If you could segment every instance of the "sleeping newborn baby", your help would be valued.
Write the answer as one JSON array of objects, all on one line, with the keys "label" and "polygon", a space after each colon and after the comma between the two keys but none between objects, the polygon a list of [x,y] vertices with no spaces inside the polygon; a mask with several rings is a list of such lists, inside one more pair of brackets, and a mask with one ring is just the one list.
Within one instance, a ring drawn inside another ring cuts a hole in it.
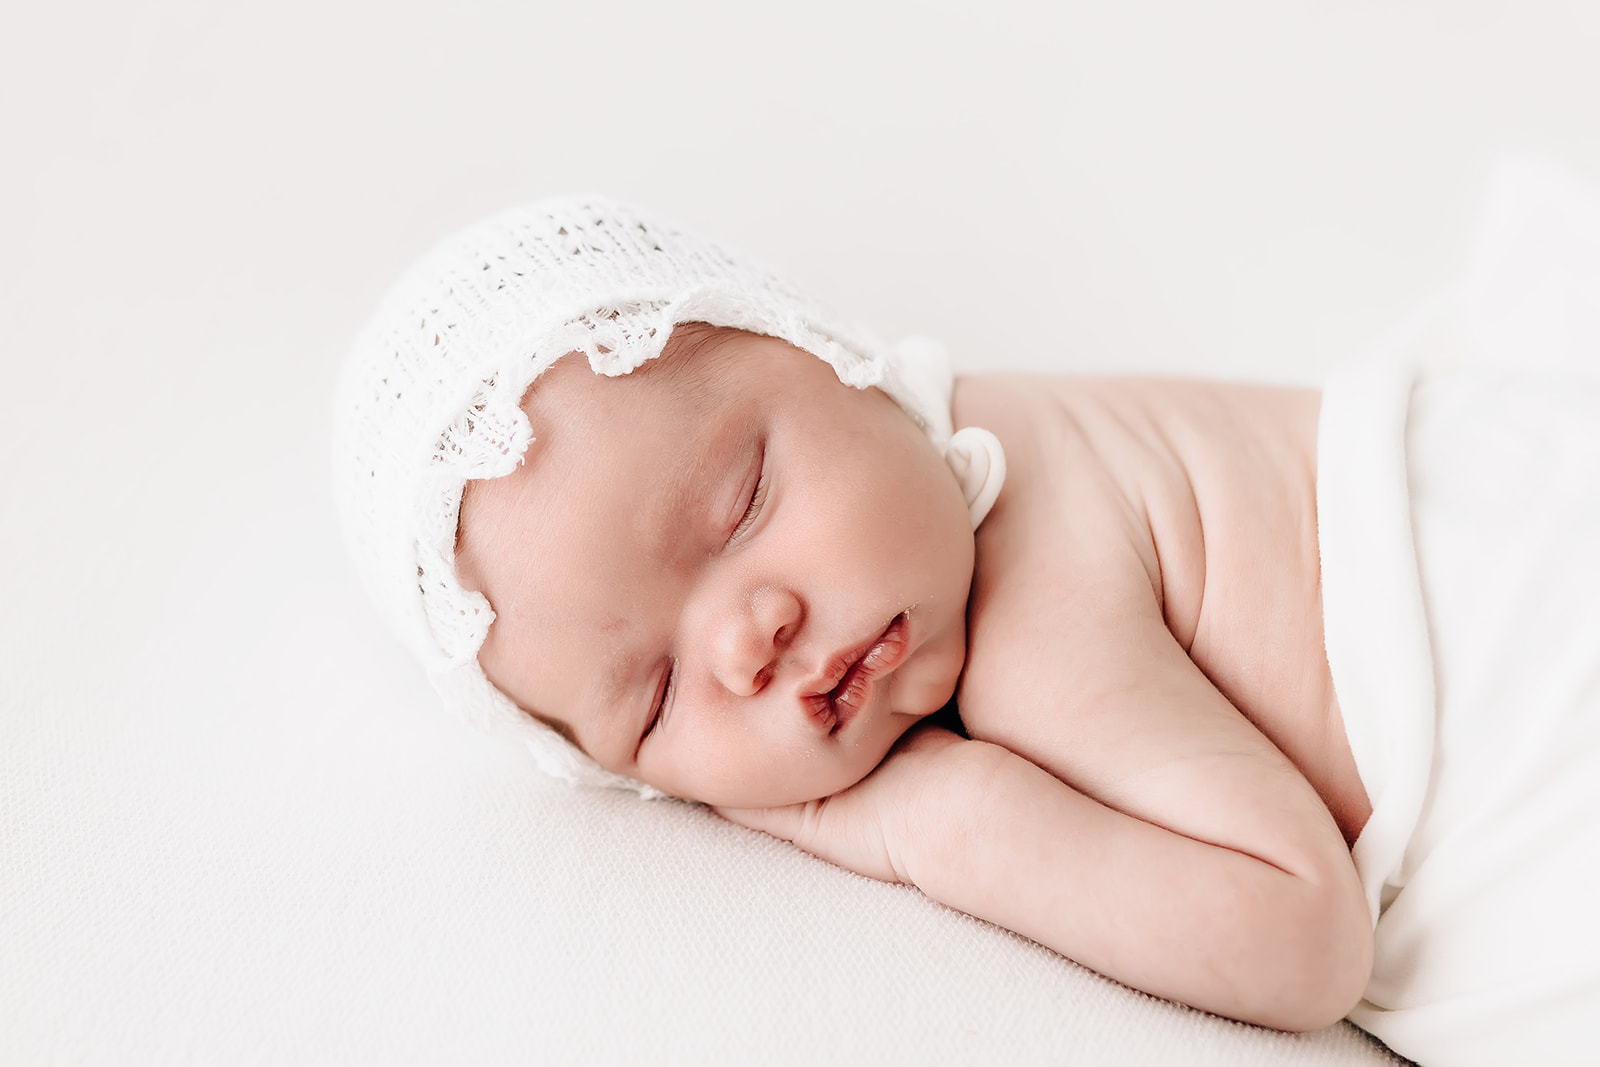
[{"label": "sleeping newborn baby", "polygon": [[[477,725],[522,736],[553,775],[691,799],[860,874],[914,885],[936,900],[1021,933],[1121,982],[1222,1015],[1293,1031],[1321,1027],[1351,1013],[1404,1054],[1463,1062],[1562,1046],[1597,1001],[1594,956],[1552,923],[1524,925],[1512,946],[1498,932],[1522,884],[1478,871],[1553,771],[1576,736],[1595,748],[1595,657],[1529,746],[1469,699],[1460,711],[1432,689],[1437,659],[1500,643],[1504,633],[1431,634],[1422,529],[1446,513],[1497,508],[1495,476],[1435,506],[1416,456],[1450,451],[1452,435],[1494,435],[1480,408],[1505,408],[1505,382],[1468,373],[1425,376],[1431,333],[1314,391],[1184,382],[950,375],[936,346],[919,340],[884,346],[759,267],[631,208],[586,197],[535,204],[494,217],[445,243],[401,281],[358,343],[341,388],[339,487],[348,537],[369,589],[452,709]],[[1504,863],[1567,878],[1554,903],[1593,899],[1596,833],[1578,829],[1547,855],[1515,855]],[[1595,533],[1600,398],[1562,385],[1556,418],[1583,427],[1596,462],[1576,494]],[[1577,656],[1594,647],[1595,567],[1554,563],[1565,579],[1591,582]],[[1589,804],[1595,793],[1574,779],[1565,803]],[[1486,552],[1521,549],[1496,534]]]}]

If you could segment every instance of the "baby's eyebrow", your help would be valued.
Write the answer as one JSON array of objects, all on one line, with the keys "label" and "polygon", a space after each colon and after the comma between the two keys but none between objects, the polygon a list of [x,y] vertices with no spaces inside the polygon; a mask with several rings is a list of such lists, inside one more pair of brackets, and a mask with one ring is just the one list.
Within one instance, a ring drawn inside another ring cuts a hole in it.
[{"label": "baby's eyebrow", "polygon": [[676,457],[668,475],[663,478],[663,490],[657,498],[642,546],[647,558],[662,566],[668,565],[689,547],[683,536],[686,528],[693,528],[700,510],[714,495],[713,487],[739,464],[736,457],[748,448],[755,435],[734,413],[719,413],[708,417],[696,444]]}]

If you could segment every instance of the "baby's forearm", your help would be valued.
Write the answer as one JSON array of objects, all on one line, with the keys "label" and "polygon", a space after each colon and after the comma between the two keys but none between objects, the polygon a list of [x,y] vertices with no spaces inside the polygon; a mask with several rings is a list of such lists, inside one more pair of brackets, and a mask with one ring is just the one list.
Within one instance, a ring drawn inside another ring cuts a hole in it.
[{"label": "baby's forearm", "polygon": [[1300,877],[1245,853],[1195,840],[1102,806],[1021,757],[995,745],[967,742],[942,751],[939,787],[919,790],[917,804],[898,824],[900,840],[890,842],[900,873],[937,901],[1016,931],[1122,982],[1205,1010],[1282,1029],[1303,1030],[1327,1025],[1343,1016],[1358,1000],[1370,969],[1371,940],[1365,914],[1351,909],[1349,890],[1338,879]]}]

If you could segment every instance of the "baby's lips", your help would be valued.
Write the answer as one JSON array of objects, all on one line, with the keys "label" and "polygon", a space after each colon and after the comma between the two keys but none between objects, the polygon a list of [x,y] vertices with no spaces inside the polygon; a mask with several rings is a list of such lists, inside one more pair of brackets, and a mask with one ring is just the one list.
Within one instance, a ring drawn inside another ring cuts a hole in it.
[{"label": "baby's lips", "polygon": [[831,702],[838,721],[832,732],[837,733],[849,724],[861,707],[869,688],[876,680],[899,666],[909,651],[909,621],[904,612],[892,620],[883,633],[845,675],[831,697]]},{"label": "baby's lips", "polygon": [[871,647],[861,661],[862,668],[874,675],[892,670],[902,662],[909,646],[909,622],[905,613],[897,615],[878,642]]}]

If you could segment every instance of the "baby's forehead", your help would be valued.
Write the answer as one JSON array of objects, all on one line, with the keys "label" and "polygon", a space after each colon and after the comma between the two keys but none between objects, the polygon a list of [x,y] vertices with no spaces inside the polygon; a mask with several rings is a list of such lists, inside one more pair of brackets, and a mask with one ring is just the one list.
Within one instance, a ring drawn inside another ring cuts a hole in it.
[{"label": "baby's forehead", "polygon": [[657,356],[642,363],[629,374],[612,377],[593,371],[582,353],[572,353],[558,361],[530,385],[521,405],[532,421],[536,439],[542,427],[558,427],[579,417],[589,419],[596,431],[627,439],[639,430],[639,415],[665,409],[677,412],[681,417],[707,419],[754,401],[785,402],[783,386],[767,371],[787,353],[824,366],[822,361],[777,339],[736,329],[693,322],[676,325]]},{"label": "baby's forehead", "polygon": [[658,485],[670,489],[661,507],[697,513],[718,502],[705,499],[722,491],[759,459],[760,441],[772,428],[805,420],[820,396],[857,391],[839,381],[826,361],[777,339],[735,329],[688,323],[676,327],[658,355],[624,376],[610,377],[595,373],[580,353],[562,358],[530,385],[522,404],[533,433],[517,467],[500,477],[466,483],[457,526],[457,556],[464,575],[476,573],[480,564],[532,534],[530,521],[542,527],[539,537],[571,533],[552,499],[574,488],[583,499],[629,487],[640,495],[640,508]]},{"label": "baby's forehead", "polygon": [[[517,465],[504,475],[467,482],[460,505],[455,545],[459,574],[481,593],[525,543],[560,544],[574,556],[583,556],[583,538],[593,538],[591,556],[618,524],[655,530],[640,543],[662,549],[644,556],[667,558],[678,528],[693,520],[722,516],[745,481],[762,475],[767,448],[833,434],[862,414],[856,397],[881,391],[848,386],[826,360],[775,337],[690,321],[674,327],[657,356],[616,377],[597,373],[584,355],[570,352],[533,381],[521,402],[532,433]],[[811,445],[798,447],[799,464],[783,475],[797,484],[838,469],[837,456],[818,466],[827,451]],[[891,461],[870,448],[852,455],[848,466],[859,474]],[[901,406],[880,394],[881,410],[917,426]],[[651,522],[652,516],[683,517],[683,522]]]},{"label": "baby's forehead", "polygon": [[626,376],[608,377],[594,372],[580,353],[559,360],[530,386],[521,404],[533,431],[516,467],[500,476],[465,483],[457,530],[457,554],[467,566],[486,545],[512,541],[528,532],[521,529],[530,519],[548,527],[566,527],[553,499],[571,491],[587,496],[629,488],[642,495],[659,482],[685,496],[708,483],[718,460],[759,434],[755,421],[770,402],[783,402],[768,380],[731,366],[728,345],[712,346],[704,335],[692,335]]}]

